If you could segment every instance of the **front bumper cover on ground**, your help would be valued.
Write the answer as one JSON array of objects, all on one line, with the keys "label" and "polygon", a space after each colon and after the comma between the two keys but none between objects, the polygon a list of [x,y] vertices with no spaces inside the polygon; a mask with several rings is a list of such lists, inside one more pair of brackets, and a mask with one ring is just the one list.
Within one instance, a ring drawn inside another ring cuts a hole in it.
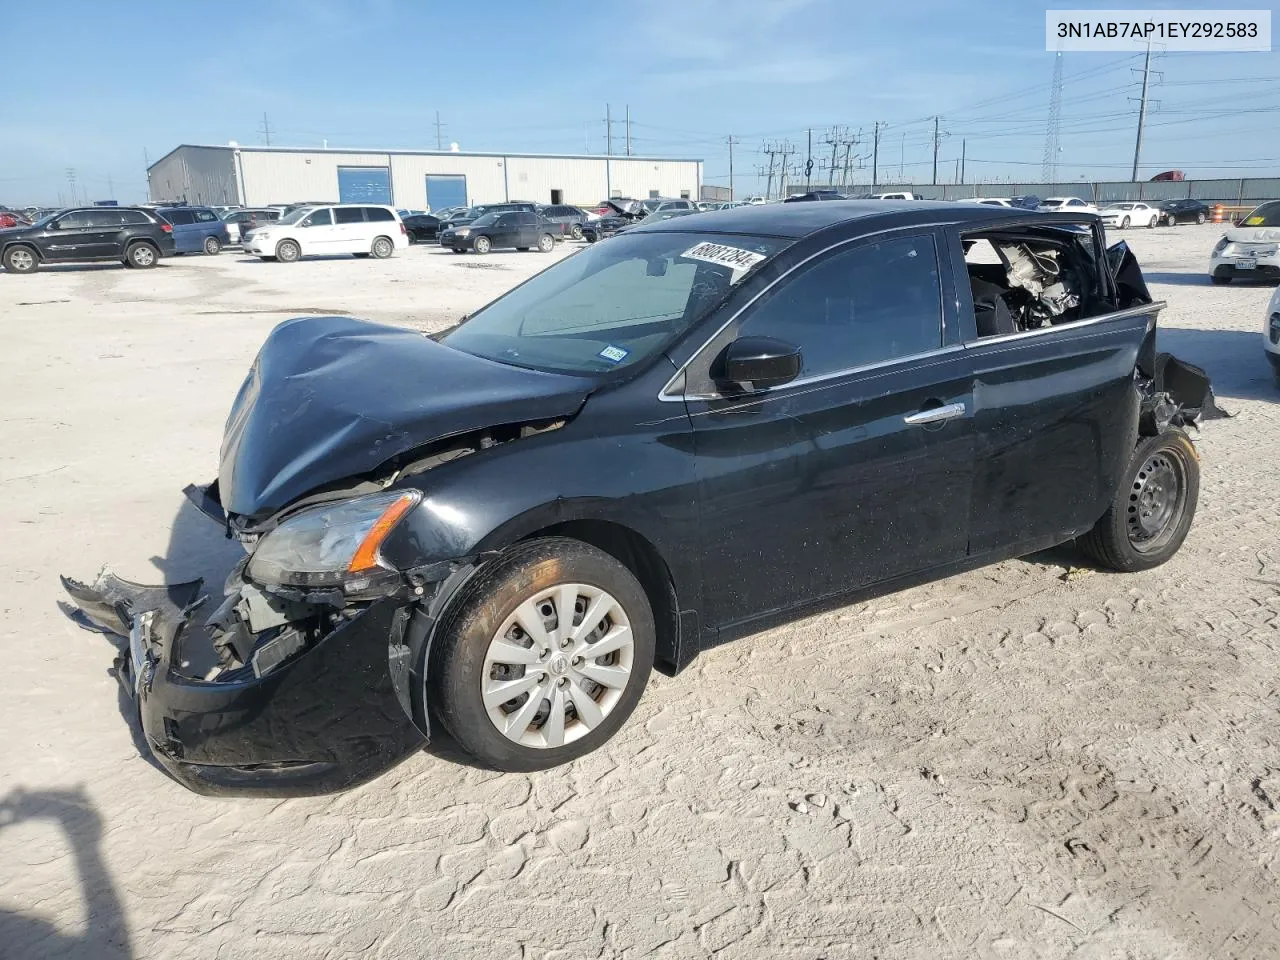
[{"label": "front bumper cover on ground", "polygon": [[401,649],[412,606],[394,598],[376,600],[343,622],[308,649],[258,679],[251,674],[224,681],[192,679],[173,669],[181,638],[201,597],[202,582],[148,588],[104,574],[92,586],[63,578],[63,584],[93,628],[128,639],[127,647],[116,661],[117,675],[136,704],[145,740],[158,762],[180,783],[202,794],[297,796],[340,791],[373,778],[426,744],[406,709],[403,678],[393,677],[394,651]]}]

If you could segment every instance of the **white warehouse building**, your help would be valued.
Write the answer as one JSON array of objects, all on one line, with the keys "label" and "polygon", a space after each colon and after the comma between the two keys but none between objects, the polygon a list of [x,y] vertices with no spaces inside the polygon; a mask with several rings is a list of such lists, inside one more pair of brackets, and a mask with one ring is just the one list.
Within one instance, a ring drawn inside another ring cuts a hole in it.
[{"label": "white warehouse building", "polygon": [[620,156],[556,155],[399,150],[347,150],[229,145],[180,145],[148,167],[149,195],[152,202],[253,206],[310,201],[384,203],[404,209],[434,209],[463,204],[520,200],[551,204],[593,205],[606,197],[662,197],[698,199],[702,178],[702,160]]}]

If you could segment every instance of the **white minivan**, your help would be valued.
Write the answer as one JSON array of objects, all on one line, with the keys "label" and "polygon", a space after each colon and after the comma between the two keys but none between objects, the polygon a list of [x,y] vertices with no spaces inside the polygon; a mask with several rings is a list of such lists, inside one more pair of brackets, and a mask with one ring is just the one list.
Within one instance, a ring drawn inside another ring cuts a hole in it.
[{"label": "white minivan", "polygon": [[408,246],[407,232],[395,209],[389,206],[362,204],[336,204],[330,205],[301,207],[273,222],[251,230],[243,242],[243,249],[265,260],[292,262],[304,256],[347,254],[362,257],[388,258],[397,250]]}]

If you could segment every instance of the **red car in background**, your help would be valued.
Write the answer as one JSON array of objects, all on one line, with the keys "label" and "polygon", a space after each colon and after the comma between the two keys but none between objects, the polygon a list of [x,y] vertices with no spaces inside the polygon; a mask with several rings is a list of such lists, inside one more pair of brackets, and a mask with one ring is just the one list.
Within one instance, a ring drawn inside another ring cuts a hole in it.
[{"label": "red car in background", "polygon": [[29,221],[22,215],[14,211],[4,210],[0,210],[0,229],[29,225]]}]

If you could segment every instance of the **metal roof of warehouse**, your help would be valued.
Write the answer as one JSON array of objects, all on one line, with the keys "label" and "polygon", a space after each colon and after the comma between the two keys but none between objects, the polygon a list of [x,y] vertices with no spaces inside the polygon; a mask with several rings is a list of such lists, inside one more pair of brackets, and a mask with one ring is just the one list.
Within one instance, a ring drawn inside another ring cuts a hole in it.
[{"label": "metal roof of warehouse", "polygon": [[633,160],[659,162],[702,163],[702,158],[666,157],[616,154],[569,154],[498,151],[461,151],[417,149],[282,146],[213,144],[178,144],[146,169],[154,167],[182,148],[237,150],[242,152],[336,154],[371,154],[392,155],[515,158],[573,160]]}]

